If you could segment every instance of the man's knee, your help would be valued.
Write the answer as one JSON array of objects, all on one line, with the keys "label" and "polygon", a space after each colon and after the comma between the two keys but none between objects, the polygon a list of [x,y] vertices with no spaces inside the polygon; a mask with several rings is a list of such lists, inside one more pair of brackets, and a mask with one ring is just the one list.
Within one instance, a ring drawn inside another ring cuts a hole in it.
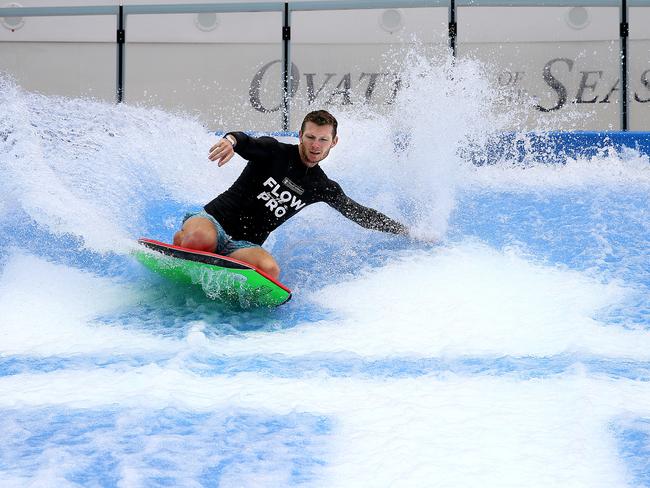
[{"label": "man's knee", "polygon": [[259,270],[277,280],[280,274],[280,268],[274,258],[260,247],[238,249],[229,255],[231,257],[250,264]]},{"label": "man's knee", "polygon": [[174,244],[185,248],[208,252],[214,252],[216,247],[216,236],[214,232],[207,231],[203,229],[194,229],[192,230],[184,230],[176,233],[174,237]]},{"label": "man's knee", "polygon": [[275,279],[279,278],[280,272],[280,268],[276,261],[271,257],[265,257],[257,263],[257,267],[265,273]]}]

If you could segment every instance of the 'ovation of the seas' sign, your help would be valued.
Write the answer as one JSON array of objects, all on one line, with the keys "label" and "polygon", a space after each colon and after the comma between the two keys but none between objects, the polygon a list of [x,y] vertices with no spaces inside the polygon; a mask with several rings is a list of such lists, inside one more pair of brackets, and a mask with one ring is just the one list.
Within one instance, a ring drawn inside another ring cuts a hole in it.
[{"label": "'ovation of the seas' sign", "polygon": [[[295,98],[304,84],[303,97],[307,103],[350,105],[357,100],[369,103],[392,103],[401,87],[400,76],[390,72],[301,73],[296,64],[292,64],[291,74],[290,97]],[[576,60],[564,57],[552,59],[546,62],[538,77],[542,81],[537,83],[549,93],[552,102],[539,103],[534,107],[541,112],[549,112],[559,110],[569,102],[581,104],[609,104],[620,92],[620,77],[608,82],[604,70],[594,70],[576,69]],[[263,113],[278,112],[282,106],[276,101],[272,104],[262,99],[263,88],[269,70],[279,64],[281,60],[275,60],[264,65],[256,73],[250,83],[249,96],[251,106],[256,110]],[[497,75],[498,85],[522,89],[534,96],[531,81],[531,74],[524,71],[504,70]],[[631,80],[630,96],[635,102],[643,104],[650,102],[650,69],[645,69],[637,80]]]}]

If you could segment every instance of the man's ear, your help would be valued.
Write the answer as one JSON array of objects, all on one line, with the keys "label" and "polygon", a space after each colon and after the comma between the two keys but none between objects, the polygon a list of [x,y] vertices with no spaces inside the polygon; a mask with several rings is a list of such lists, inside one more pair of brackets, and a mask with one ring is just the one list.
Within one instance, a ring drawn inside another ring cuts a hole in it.
[{"label": "man's ear", "polygon": [[300,142],[302,139],[302,132],[301,129],[298,133],[298,138]]},{"label": "man's ear", "polygon": [[334,147],[338,142],[338,135],[334,137],[332,142],[332,146],[330,147]]}]

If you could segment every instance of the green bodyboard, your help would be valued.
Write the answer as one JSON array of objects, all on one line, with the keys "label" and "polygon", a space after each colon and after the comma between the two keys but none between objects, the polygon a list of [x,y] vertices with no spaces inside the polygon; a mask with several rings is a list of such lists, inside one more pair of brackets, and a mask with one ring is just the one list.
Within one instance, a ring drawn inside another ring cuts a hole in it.
[{"label": "green bodyboard", "polygon": [[200,287],[209,298],[244,308],[259,307],[275,307],[287,302],[291,297],[291,291],[286,287],[252,266],[246,263],[225,256],[178,247],[149,239],[142,238],[137,241],[142,247],[134,251],[135,258],[147,268],[176,283]]}]

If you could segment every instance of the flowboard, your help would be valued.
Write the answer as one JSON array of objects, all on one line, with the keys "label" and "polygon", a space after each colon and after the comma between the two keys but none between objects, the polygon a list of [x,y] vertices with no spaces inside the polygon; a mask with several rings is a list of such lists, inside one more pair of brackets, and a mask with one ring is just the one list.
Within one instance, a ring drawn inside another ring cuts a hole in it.
[{"label": "flowboard", "polygon": [[141,237],[138,242],[142,247],[134,252],[136,259],[149,269],[176,283],[200,286],[207,296],[213,299],[247,308],[251,307],[278,306],[288,301],[291,297],[291,290],[263,272],[247,263],[225,256],[180,247]]}]

